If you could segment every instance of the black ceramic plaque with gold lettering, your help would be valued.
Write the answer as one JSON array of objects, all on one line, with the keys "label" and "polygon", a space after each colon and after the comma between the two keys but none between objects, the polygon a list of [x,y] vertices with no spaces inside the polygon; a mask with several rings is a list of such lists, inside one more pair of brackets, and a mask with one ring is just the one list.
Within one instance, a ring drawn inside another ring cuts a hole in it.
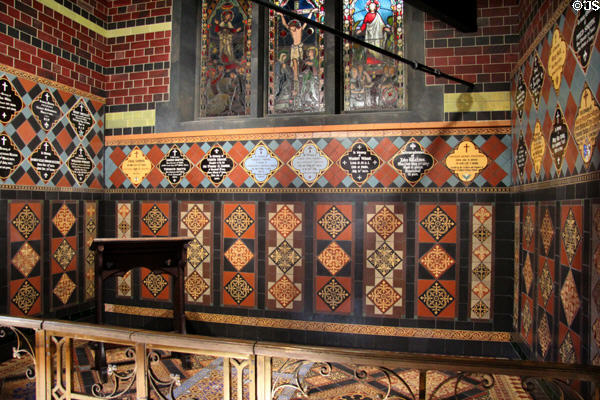
[{"label": "black ceramic plaque with gold lettering", "polygon": [[204,157],[200,163],[200,168],[213,184],[216,186],[220,185],[224,179],[234,167],[234,162],[225,152],[222,147],[218,145],[214,145]]},{"label": "black ceramic plaque with gold lettering", "polygon": [[23,102],[13,86],[6,76],[3,76],[0,80],[0,121],[5,124],[9,122],[20,112],[23,107]]},{"label": "black ceramic plaque with gold lettering", "polygon": [[180,149],[175,144],[169,151],[159,164],[159,169],[172,185],[178,184],[181,180],[187,174],[191,168],[191,163],[182,153]]},{"label": "black ceramic plaque with gold lettering", "polygon": [[519,142],[517,150],[516,159],[516,163],[521,179],[523,178],[525,165],[527,160],[527,151],[524,140],[523,136],[521,135],[519,139]]},{"label": "black ceramic plaque with gold lettering", "polygon": [[81,138],[84,138],[89,132],[95,123],[94,119],[83,99],[80,99],[72,109],[68,113],[67,117],[73,128]]},{"label": "black ceramic plaque with gold lettering", "polygon": [[87,179],[91,173],[94,168],[94,164],[84,147],[80,144],[78,148],[73,152],[67,161],[67,165],[70,171],[80,185],[84,183]]},{"label": "black ceramic plaque with gold lettering", "polygon": [[529,88],[531,92],[536,108],[536,110],[539,104],[539,99],[541,91],[543,84],[545,73],[543,66],[537,52],[534,52],[533,59],[533,64]]},{"label": "black ceramic plaque with gold lettering", "polygon": [[54,175],[60,167],[62,163],[56,151],[48,139],[45,139],[30,156],[29,160],[34,169],[43,181],[47,183]]},{"label": "black ceramic plaque with gold lettering", "polygon": [[581,10],[579,12],[573,33],[572,46],[585,72],[586,68],[587,69],[591,55],[593,43],[594,44],[600,20],[600,12],[592,10]]},{"label": "black ceramic plaque with gold lettering", "polygon": [[348,150],[341,158],[339,162],[342,169],[346,171],[355,183],[362,185],[372,174],[380,166],[381,162],[379,158],[363,141],[359,139]]},{"label": "black ceramic plaque with gold lettering", "polygon": [[14,171],[17,166],[22,162],[23,158],[21,154],[16,146],[9,136],[4,133],[0,134],[0,178],[5,179],[9,177]]},{"label": "black ceramic plaque with gold lettering", "polygon": [[397,155],[393,159],[393,165],[407,182],[412,186],[419,182],[423,176],[425,174],[434,166],[435,160],[433,156],[424,149],[420,143],[413,138],[402,147]]},{"label": "black ceramic plaque with gold lettering", "polygon": [[550,136],[550,141],[549,145],[557,171],[560,175],[560,171],[565,151],[568,141],[569,134],[567,125],[565,124],[562,111],[559,107],[555,112],[555,117],[553,127]]},{"label": "black ceramic plaque with gold lettering", "polygon": [[55,99],[48,89],[45,89],[31,104],[31,109],[38,122],[44,131],[48,132],[58,121],[62,116],[62,112]]},{"label": "black ceramic plaque with gold lettering", "polygon": [[520,73],[518,77],[518,81],[516,90],[515,101],[517,108],[519,118],[522,118],[524,105],[526,98],[527,92],[522,73]]}]

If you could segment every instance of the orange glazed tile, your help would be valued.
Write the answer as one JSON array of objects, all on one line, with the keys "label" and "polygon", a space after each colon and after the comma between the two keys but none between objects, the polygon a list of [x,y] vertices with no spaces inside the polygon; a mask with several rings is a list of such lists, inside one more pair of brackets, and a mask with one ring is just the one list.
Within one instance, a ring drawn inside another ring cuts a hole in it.
[{"label": "orange glazed tile", "polygon": [[102,140],[101,140],[99,135],[94,135],[90,140],[90,146],[95,153],[98,154],[103,147],[103,145]]},{"label": "orange glazed tile", "polygon": [[283,165],[275,174],[274,176],[279,182],[283,187],[287,187],[296,177],[297,176],[287,165]]},{"label": "orange glazed tile", "polygon": [[276,148],[275,153],[281,160],[284,164],[296,153],[296,149],[286,140],[285,140]]},{"label": "orange glazed tile", "polygon": [[452,176],[452,172],[448,170],[448,168],[440,162],[437,162],[431,170],[426,175],[434,182],[436,186],[440,187],[444,185],[447,181],[450,176]]},{"label": "orange glazed tile", "polygon": [[151,171],[146,177],[145,179],[147,179],[150,183],[152,187],[159,187],[160,184],[164,178],[164,176],[157,167],[154,167]]},{"label": "orange glazed tile", "polygon": [[339,159],[346,150],[337,139],[332,139],[329,143],[323,150],[323,151],[331,160],[334,163]]},{"label": "orange glazed tile", "polygon": [[493,161],[501,154],[506,150],[507,146],[496,136],[492,136],[481,146],[481,150],[485,152]]},{"label": "orange glazed tile", "polygon": [[399,176],[395,169],[391,167],[387,164],[383,164],[383,166],[376,171],[374,175],[384,187],[389,187],[394,180]]},{"label": "orange glazed tile", "polygon": [[392,143],[390,139],[384,137],[377,146],[373,149],[384,161],[388,161],[397,152],[398,148]]},{"label": "orange glazed tile", "polygon": [[442,137],[438,137],[427,147],[427,151],[432,154],[439,163],[441,163],[445,157],[452,149]]},{"label": "orange glazed tile", "polygon": [[196,164],[201,160],[205,153],[204,152],[197,143],[194,143],[186,153],[186,155],[191,162],[195,165]]},{"label": "orange glazed tile", "polygon": [[61,187],[73,187],[74,185],[69,182],[68,178],[65,176],[64,176],[57,182],[56,186]]},{"label": "orange glazed tile", "polygon": [[198,187],[204,178],[204,174],[200,171],[200,169],[196,167],[192,167],[186,176],[187,179],[190,183],[191,187],[195,187],[194,188]]},{"label": "orange glazed tile", "polygon": [[341,182],[347,175],[346,174],[337,164],[333,164],[323,175],[332,186],[337,187]]},{"label": "orange glazed tile", "polygon": [[110,158],[115,164],[115,165],[120,167],[121,164],[126,157],[125,153],[122,151],[120,147],[114,147],[112,152],[110,156]]},{"label": "orange glazed tile", "polygon": [[228,176],[231,181],[238,187],[239,187],[245,182],[249,175],[246,172],[242,167],[238,165],[230,172]]},{"label": "orange glazed tile", "polygon": [[158,165],[165,155],[159,147],[160,146],[154,145],[146,155],[148,158],[153,164],[154,165]]},{"label": "orange glazed tile", "polygon": [[507,173],[501,168],[498,165],[495,161],[491,161],[489,165],[481,172],[481,174],[491,186],[497,186],[500,182],[500,181],[506,177]]},{"label": "orange glazed tile", "polygon": [[34,130],[29,121],[26,120],[18,129],[17,127],[17,133],[20,138],[21,138],[25,145],[29,144],[33,138],[37,136],[37,132]]},{"label": "orange glazed tile", "polygon": [[238,163],[242,162],[245,157],[249,152],[244,146],[241,142],[236,142],[231,149],[227,154]]}]

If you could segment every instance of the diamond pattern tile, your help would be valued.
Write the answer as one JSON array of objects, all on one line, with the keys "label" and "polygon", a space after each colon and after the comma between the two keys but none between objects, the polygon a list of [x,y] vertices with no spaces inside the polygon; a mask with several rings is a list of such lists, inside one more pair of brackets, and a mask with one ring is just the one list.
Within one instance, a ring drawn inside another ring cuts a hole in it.
[{"label": "diamond pattern tile", "polygon": [[19,288],[16,293],[12,298],[11,301],[23,314],[28,315],[30,311],[40,296],[40,293],[36,289],[29,281],[25,280]]},{"label": "diamond pattern tile", "polygon": [[287,308],[301,293],[301,292],[286,275],[283,275],[275,284],[270,287],[269,292],[275,299],[283,308]]},{"label": "diamond pattern tile", "polygon": [[301,223],[300,219],[285,205],[279,209],[279,211],[273,217],[270,221],[271,225],[285,238],[298,227]]},{"label": "diamond pattern tile", "polygon": [[385,242],[367,257],[367,261],[384,277],[396,268],[404,260]]},{"label": "diamond pattern tile", "polygon": [[12,263],[21,273],[25,277],[29,276],[34,267],[36,266],[40,259],[39,255],[28,242],[24,242],[16,254],[12,259]]},{"label": "diamond pattern tile", "polygon": [[326,284],[318,291],[318,295],[329,308],[334,311],[351,295],[335,278],[331,278],[331,280]]},{"label": "diamond pattern tile", "polygon": [[224,254],[225,257],[237,271],[241,271],[254,257],[254,255],[250,249],[246,246],[242,240],[238,239]]},{"label": "diamond pattern tile", "polygon": [[455,264],[455,260],[445,251],[443,247],[436,243],[419,261],[431,274],[435,279],[439,279],[443,274]]},{"label": "diamond pattern tile", "polygon": [[36,228],[39,225],[40,221],[36,215],[29,206],[30,205],[25,205],[11,222],[18,232],[22,235],[24,239],[28,239],[29,237]]},{"label": "diamond pattern tile", "polygon": [[245,211],[243,207],[237,206],[231,214],[227,217],[225,221],[230,228],[235,232],[238,237],[241,237],[250,227],[254,222],[254,219]]},{"label": "diamond pattern tile", "polygon": [[454,301],[454,297],[436,280],[428,289],[419,296],[419,300],[423,303],[432,314],[436,316],[439,314]]},{"label": "diamond pattern tile", "polygon": [[144,285],[150,292],[155,298],[167,287],[168,283],[166,279],[161,274],[157,274],[150,272],[142,281]]},{"label": "diamond pattern tile", "polygon": [[63,204],[53,218],[52,221],[54,225],[59,231],[63,236],[68,236],[67,235],[76,221],[76,218],[66,204]]},{"label": "diamond pattern tile", "polygon": [[550,218],[550,213],[547,207],[543,218],[542,223],[540,230],[544,251],[546,255],[548,254],[552,240],[554,236],[554,229],[551,217]]},{"label": "diamond pattern tile", "polygon": [[155,235],[166,225],[168,221],[168,217],[162,212],[155,203],[141,219],[151,232]]},{"label": "diamond pattern tile", "polygon": [[420,221],[421,226],[437,241],[440,241],[456,224],[448,215],[443,209],[438,206],[436,206],[425,218]]},{"label": "diamond pattern tile", "polygon": [[333,205],[318,221],[318,223],[329,236],[334,239],[342,233],[350,224],[350,220],[341,212]]},{"label": "diamond pattern tile", "polygon": [[368,221],[368,224],[381,238],[385,240],[392,234],[402,225],[402,221],[401,221],[390,211],[388,207],[384,206]]},{"label": "diamond pattern tile", "polygon": [[67,304],[76,288],[75,284],[69,277],[67,273],[63,273],[60,279],[54,288],[53,292],[56,296],[63,304]]},{"label": "diamond pattern tile", "polygon": [[562,303],[564,312],[568,325],[571,326],[579,310],[581,303],[576,284],[571,270],[570,269],[562,286],[560,293],[561,303]]},{"label": "diamond pattern tile", "polygon": [[375,306],[382,312],[380,313],[385,313],[402,298],[391,285],[385,280],[381,280],[367,295],[368,299],[372,301]]},{"label": "diamond pattern tile", "polygon": [[331,242],[317,257],[320,263],[333,275],[339,272],[350,260],[349,256],[340,245],[335,242]]},{"label": "diamond pattern tile", "polygon": [[238,273],[226,284],[224,288],[231,297],[238,305],[242,303],[254,290],[252,287],[242,275]]},{"label": "diamond pattern tile", "polygon": [[269,255],[269,257],[278,268],[284,273],[291,269],[301,258],[300,254],[284,239]]}]

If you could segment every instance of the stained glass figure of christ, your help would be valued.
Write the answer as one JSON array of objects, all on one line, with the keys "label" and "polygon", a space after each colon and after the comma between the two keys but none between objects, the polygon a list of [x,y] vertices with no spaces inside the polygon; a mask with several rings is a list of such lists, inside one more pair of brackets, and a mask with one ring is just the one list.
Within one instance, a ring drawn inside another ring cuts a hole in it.
[{"label": "stained glass figure of christ", "polygon": [[[356,44],[344,41],[344,107],[346,111],[400,109],[405,108],[403,64]],[[368,43],[403,56],[403,5],[402,0],[344,0],[343,21],[344,32],[358,37]]]},{"label": "stained glass figure of christ", "polygon": [[[269,9],[269,86],[268,109],[270,114],[309,112],[318,112],[324,110],[323,94],[324,84],[324,58],[323,33],[307,24]],[[323,22],[324,18],[323,2],[319,0],[281,0],[274,3],[279,6],[319,22]]]}]

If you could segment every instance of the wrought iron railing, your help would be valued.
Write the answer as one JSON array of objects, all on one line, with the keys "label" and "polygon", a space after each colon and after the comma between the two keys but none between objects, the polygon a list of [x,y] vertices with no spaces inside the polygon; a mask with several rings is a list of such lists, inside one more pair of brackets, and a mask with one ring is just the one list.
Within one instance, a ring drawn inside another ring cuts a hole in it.
[{"label": "wrought iron railing", "polygon": [[[561,398],[600,398],[600,367],[490,358],[448,356],[295,345],[155,332],[89,324],[27,318],[0,316],[0,335],[4,337],[11,330],[16,336],[13,357],[30,357],[32,368],[26,371],[27,378],[36,380],[36,399],[189,399],[204,398],[202,394],[193,394],[188,383],[201,384],[204,370],[211,369],[213,376],[217,375],[218,396],[227,400],[323,398],[324,392],[314,383],[344,371],[345,378],[359,385],[368,383],[379,399],[410,399],[417,400],[464,397],[465,388],[493,389],[497,375],[519,377],[522,388],[531,392],[540,387],[553,391]],[[96,371],[93,362],[84,367],[77,365],[76,349],[92,348],[93,342],[119,346],[119,359],[109,358],[106,371]],[[94,374],[94,384],[83,385],[81,379],[75,379],[83,371]],[[170,372],[173,365],[179,365],[182,371],[196,371],[192,377]],[[428,382],[430,372],[444,371],[443,379]],[[214,391],[214,387],[199,387],[200,392]],[[204,363],[193,367],[199,358]]]}]

